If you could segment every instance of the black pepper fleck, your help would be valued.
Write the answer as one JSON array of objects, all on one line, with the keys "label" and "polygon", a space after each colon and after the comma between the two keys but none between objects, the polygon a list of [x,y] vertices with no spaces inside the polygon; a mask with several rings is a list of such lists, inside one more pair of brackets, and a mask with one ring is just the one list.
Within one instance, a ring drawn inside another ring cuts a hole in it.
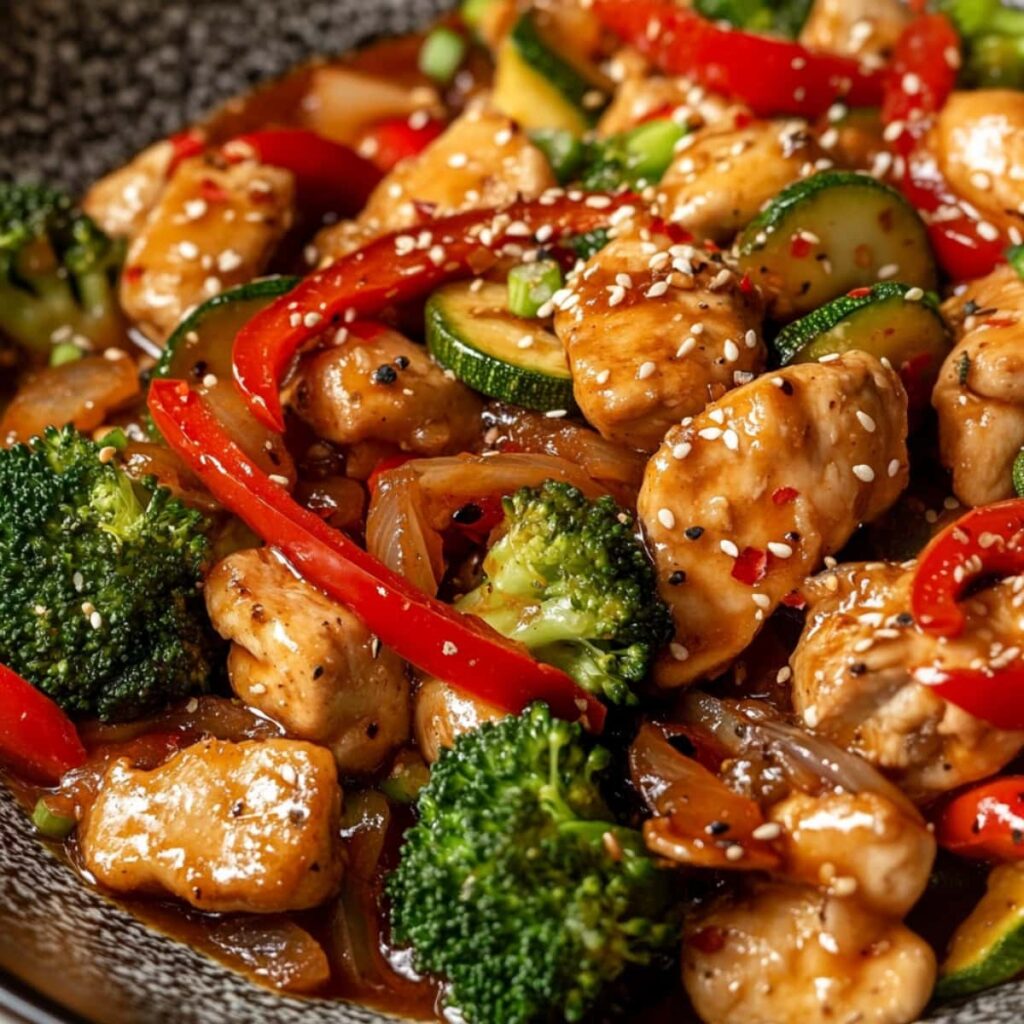
[{"label": "black pepper fleck", "polygon": [[452,521],[461,525],[470,525],[479,521],[483,514],[483,510],[479,505],[472,503],[467,503],[454,511],[451,516]]},{"label": "black pepper fleck", "polygon": [[690,540],[697,540],[704,534],[704,528],[700,526],[692,526],[687,528],[684,532],[685,537]]},{"label": "black pepper fleck", "polygon": [[669,575],[668,579],[668,583],[673,586],[677,586],[686,582],[687,576],[684,570],[676,570]]},{"label": "black pepper fleck", "polygon": [[389,385],[395,383],[398,377],[396,370],[390,365],[384,364],[374,370],[371,378],[374,383],[382,385]]}]

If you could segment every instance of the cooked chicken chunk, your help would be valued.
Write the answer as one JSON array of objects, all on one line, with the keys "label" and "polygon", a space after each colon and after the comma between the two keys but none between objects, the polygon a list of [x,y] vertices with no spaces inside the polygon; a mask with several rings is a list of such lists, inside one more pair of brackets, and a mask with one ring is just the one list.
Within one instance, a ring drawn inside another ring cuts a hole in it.
[{"label": "cooked chicken chunk", "polygon": [[792,182],[813,171],[815,162],[825,156],[804,121],[753,121],[742,127],[717,127],[704,129],[693,136],[691,144],[682,149],[662,179],[658,192],[667,217],[686,228],[699,240],[709,238],[717,242],[727,242],[757,214],[764,203]]},{"label": "cooked chicken chunk", "polygon": [[360,333],[347,332],[342,342],[303,359],[287,395],[291,408],[320,437],[344,446],[371,440],[389,442],[418,455],[430,456],[465,451],[479,434],[482,403],[469,388],[446,375],[423,349],[389,328]]},{"label": "cooked chicken chunk", "polygon": [[416,692],[414,706],[414,732],[418,748],[428,764],[436,761],[443,748],[451,747],[459,736],[476,728],[485,722],[498,720],[506,716],[506,711],[457,690],[438,679],[428,678],[421,683]]},{"label": "cooked chicken chunk", "polygon": [[606,438],[648,451],[656,448],[670,426],[695,413],[764,366],[765,350],[760,337],[761,311],[756,295],[741,290],[737,276],[691,245],[673,245],[666,235],[629,234],[613,240],[568,281],[574,297],[563,304],[555,318],[555,330],[566,349],[572,370],[575,399],[590,423]]},{"label": "cooked chicken chunk", "polygon": [[799,35],[800,42],[809,48],[857,58],[878,65],[888,56],[911,16],[911,9],[899,0],[815,0]]},{"label": "cooked chicken chunk", "polygon": [[130,247],[120,285],[120,300],[125,312],[155,341],[164,341],[190,307],[228,288],[261,275],[277,245],[293,221],[294,179],[290,172],[247,161],[220,169],[200,157],[182,162]]},{"label": "cooked chicken chunk", "polygon": [[829,554],[841,548],[859,523],[875,518],[896,499],[908,480],[906,397],[898,376],[865,353],[853,352],[827,363],[795,365],[736,389],[697,416],[670,430],[646,471],[637,507],[658,569],[660,594],[674,612],[676,640],[655,666],[655,679],[662,686],[677,686],[714,675],[746,648],[772,610]]},{"label": "cooked chicken chunk", "polygon": [[463,210],[499,207],[519,198],[536,198],[556,183],[547,160],[509,118],[475,105],[449,126],[446,131],[417,157],[400,163],[376,187],[358,220],[328,228],[319,234],[316,244],[321,260],[331,260],[351,251],[375,236],[414,225],[423,219],[418,207],[425,203],[437,217]]},{"label": "cooked chicken chunk", "polygon": [[235,743],[210,739],[186,748],[152,771],[137,770],[121,758],[107,768],[98,797],[87,813],[80,832],[84,864],[101,885],[118,892],[167,892],[205,911],[272,913],[316,907],[334,892],[343,869],[338,837],[341,795],[332,758],[327,750],[304,742],[277,739]]},{"label": "cooked chicken chunk", "polygon": [[166,183],[174,155],[174,145],[168,140],[161,140],[144,149],[133,160],[94,183],[84,197],[81,208],[106,232],[115,237],[133,237],[139,230],[157,201]]},{"label": "cooked chicken chunk", "polygon": [[829,897],[812,888],[766,883],[753,885],[747,894],[727,897],[688,917],[682,958],[684,986],[704,1024],[841,1024],[908,1024],[916,1020],[930,997],[936,974],[935,956],[928,944],[900,924],[874,916],[853,901]]},{"label": "cooked chicken chunk", "polygon": [[[952,471],[954,494],[967,505],[984,505],[1014,495],[1011,476],[1013,460],[1024,445],[1024,283],[1013,269],[1004,264],[988,275],[969,284],[965,291],[947,300],[942,311],[957,328],[958,341],[944,363],[933,393],[933,404],[938,414],[941,461]],[[964,315],[965,308],[974,312]]]},{"label": "cooked chicken chunk", "polygon": [[929,146],[936,155],[939,168],[955,193],[967,200],[989,221],[1002,229],[1024,226],[1024,92],[1007,89],[989,89],[953,93],[943,107],[929,139]]},{"label": "cooked chicken chunk", "polygon": [[936,841],[920,818],[914,818],[880,794],[870,792],[811,795],[798,792],[770,808],[768,818],[783,825],[782,837],[774,844],[783,857],[782,875],[790,879],[832,886],[836,895],[848,896],[879,915],[903,918],[925,891],[936,852]]},{"label": "cooked chicken chunk", "polygon": [[693,128],[724,123],[727,117],[734,117],[739,109],[717,93],[708,93],[688,79],[647,75],[648,69],[644,67],[642,73],[628,77],[618,85],[610,103],[602,115],[598,127],[599,136],[607,136],[627,131],[655,115],[664,116],[671,111],[673,117]]},{"label": "cooked chicken chunk", "polygon": [[221,561],[209,576],[204,591],[211,620],[218,632],[232,643],[227,662],[232,688],[244,701],[282,724],[290,734],[330,748],[343,775],[374,771],[395,748],[408,740],[410,728],[410,693],[404,664],[392,650],[381,646],[357,617],[300,579],[268,548],[238,551]]},{"label": "cooked chicken chunk", "polygon": [[1020,580],[1007,580],[978,593],[967,603],[968,625],[960,637],[941,641],[918,630],[911,617],[909,593],[914,568],[881,563],[852,563],[823,574],[803,587],[810,609],[804,632],[792,658],[794,707],[807,724],[886,771],[912,798],[925,799],[999,771],[1024,745],[1024,732],[1007,732],[995,728],[942,699],[930,688],[912,681],[911,670],[920,665],[967,665],[978,657],[988,661],[1019,646],[1021,609]]}]

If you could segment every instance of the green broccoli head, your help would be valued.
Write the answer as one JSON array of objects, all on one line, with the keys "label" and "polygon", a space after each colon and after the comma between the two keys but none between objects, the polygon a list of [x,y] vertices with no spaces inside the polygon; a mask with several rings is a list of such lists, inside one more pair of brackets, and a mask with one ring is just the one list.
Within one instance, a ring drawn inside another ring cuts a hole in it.
[{"label": "green broccoli head", "polygon": [[123,327],[116,298],[116,282],[123,255],[123,245],[107,237],[91,219],[75,209],[66,195],[42,186],[0,182],[0,333],[38,357],[48,356],[54,343],[74,342],[86,347],[102,348],[117,343],[123,336]]},{"label": "green broccoli head", "polygon": [[586,689],[615,703],[627,704],[636,702],[633,686],[643,680],[653,656],[672,634],[669,611],[657,595],[655,573],[637,535],[634,520],[607,496],[592,501],[571,485],[549,481],[539,488],[525,488],[504,500],[504,532],[483,562],[484,581],[457,603],[460,610],[479,616],[504,635],[526,644],[537,658],[560,667]]},{"label": "green broccoli head", "polygon": [[443,751],[417,801],[418,822],[406,833],[399,864],[387,883],[393,938],[412,946],[417,969],[441,976],[449,983],[446,998],[471,1024],[524,1024],[535,1021],[580,1020],[628,966],[656,964],[672,952],[678,937],[678,902],[672,873],[658,868],[646,851],[640,833],[615,823],[596,783],[610,756],[602,747],[586,748],[580,726],[554,720],[546,706],[537,704],[522,713],[460,736],[451,750]]},{"label": "green broccoli head", "polygon": [[100,453],[100,447],[69,427],[59,431],[51,428],[39,439],[0,451],[0,661],[20,673],[70,713],[119,720],[135,717],[206,685],[219,644],[209,628],[198,586],[207,549],[204,518],[149,482],[140,485]]}]

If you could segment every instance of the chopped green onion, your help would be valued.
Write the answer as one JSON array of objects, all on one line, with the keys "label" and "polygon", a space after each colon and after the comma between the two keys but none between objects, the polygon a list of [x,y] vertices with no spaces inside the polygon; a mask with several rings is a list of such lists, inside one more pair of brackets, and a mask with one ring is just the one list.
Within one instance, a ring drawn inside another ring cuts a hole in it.
[{"label": "chopped green onion", "polygon": [[490,7],[494,4],[495,0],[464,0],[460,9],[460,15],[464,23],[474,29],[479,29]]},{"label": "chopped green onion", "polygon": [[100,440],[102,447],[110,446],[120,451],[124,451],[128,444],[128,438],[124,430],[120,427],[115,427],[104,434]]},{"label": "chopped green onion", "polygon": [[1013,463],[1012,472],[1012,480],[1015,493],[1018,498],[1024,498],[1024,448],[1017,455]]},{"label": "chopped green onion", "polygon": [[50,351],[50,367],[57,367],[81,359],[84,354],[81,348],[70,342],[64,342],[57,345]]},{"label": "chopped green onion", "polygon": [[398,760],[387,778],[380,783],[380,791],[391,800],[401,804],[411,804],[415,802],[421,789],[429,782],[430,773],[429,769],[423,760],[417,756],[415,759]]},{"label": "chopped green onion", "polygon": [[543,260],[533,263],[516,266],[508,274],[508,308],[513,315],[525,318],[536,318],[541,308],[550,302],[555,293],[562,287],[563,281],[561,269],[557,263],[551,260]]},{"label": "chopped green onion", "polygon": [[1008,248],[1005,255],[1008,262],[1020,278],[1024,279],[1024,244],[1020,245],[1015,245]]},{"label": "chopped green onion", "polygon": [[430,32],[422,44],[419,54],[419,69],[426,75],[440,84],[446,84],[452,80],[464,60],[467,48],[465,39],[453,30],[445,27],[439,27]]},{"label": "chopped green onion", "polygon": [[588,260],[607,245],[611,239],[606,228],[598,228],[590,232],[570,238],[568,243],[579,259]]},{"label": "chopped green onion", "polygon": [[573,180],[583,163],[586,153],[585,148],[580,139],[567,130],[552,129],[536,130],[530,134],[531,141],[546,157],[559,184],[564,185]]},{"label": "chopped green onion", "polygon": [[633,181],[643,181],[650,184],[658,183],[674,159],[676,145],[687,133],[688,127],[666,118],[653,120],[634,129],[626,136],[625,147],[628,157],[628,170]]},{"label": "chopped green onion", "polygon": [[38,831],[47,838],[64,840],[76,826],[76,821],[73,817],[69,817],[55,813],[47,805],[44,798],[38,799],[32,814],[32,821]]}]

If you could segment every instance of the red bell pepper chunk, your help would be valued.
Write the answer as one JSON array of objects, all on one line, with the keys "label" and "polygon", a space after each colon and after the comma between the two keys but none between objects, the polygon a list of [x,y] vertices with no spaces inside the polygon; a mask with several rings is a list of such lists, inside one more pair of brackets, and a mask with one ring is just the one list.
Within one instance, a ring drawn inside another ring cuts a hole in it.
[{"label": "red bell pepper chunk", "polygon": [[357,317],[372,318],[389,305],[424,296],[447,281],[477,273],[493,265],[505,244],[524,244],[541,227],[551,228],[550,242],[572,235],[582,234],[607,224],[612,213],[636,202],[628,193],[609,197],[597,194],[577,199],[562,198],[514,203],[503,211],[481,210],[452,215],[423,225],[415,234],[429,233],[432,243],[426,246],[401,246],[398,239],[410,237],[408,231],[399,231],[380,238],[304,279],[295,289],[266,307],[244,326],[235,339],[233,357],[235,380],[257,420],[281,432],[285,425],[279,395],[279,381],[299,348],[332,326]]},{"label": "red bell pepper chunk", "polygon": [[230,438],[201,397],[180,380],[154,380],[147,405],[162,436],[218,500],[285,555],[303,577],[355,612],[371,631],[413,665],[474,696],[515,713],[536,700],[546,701],[557,716],[580,721],[596,732],[604,726],[605,706],[560,670],[533,660],[524,647],[499,635],[479,619],[464,614],[427,595],[294,500],[255,465]]},{"label": "red bell pepper chunk", "polygon": [[65,773],[80,766],[86,760],[86,753],[73,723],[55,703],[9,668],[0,665],[0,758],[11,763],[15,768],[49,784],[56,784]]},{"label": "red bell pepper chunk", "polygon": [[824,113],[838,98],[855,106],[878,106],[882,99],[882,77],[880,72],[864,68],[854,59],[811,51],[796,43],[719,26],[668,0],[595,0],[591,9],[607,27],[640,51],[665,73],[695,77],[706,88],[745,102],[757,116],[792,115],[815,117]]},{"label": "red bell pepper chunk", "polygon": [[911,671],[916,681],[931,688],[938,696],[998,729],[1011,730],[1024,730],[1024,662],[1018,661],[998,669],[956,667],[947,669],[936,665],[918,666]]},{"label": "red bell pepper chunk", "polygon": [[382,175],[376,167],[349,147],[332,141],[309,130],[292,128],[277,128],[260,130],[231,140],[221,147],[226,159],[236,161],[251,159],[291,171],[295,176],[298,199],[305,207],[319,211],[331,211],[347,216],[359,212]]},{"label": "red bell pepper chunk", "polygon": [[1008,776],[981,784],[963,793],[951,801],[943,811],[937,825],[937,840],[943,847],[965,857],[1009,861],[1024,858],[1024,776]]},{"label": "red bell pepper chunk", "polygon": [[168,140],[172,148],[171,159],[165,177],[170,178],[184,160],[199,155],[204,151],[206,144],[205,134],[197,129],[188,129],[171,136]]},{"label": "red bell pepper chunk", "polygon": [[973,509],[935,536],[920,555],[911,590],[911,609],[918,625],[926,632],[939,636],[954,637],[961,633],[966,623],[966,616],[957,602],[967,587],[983,576],[1016,574],[1024,571],[1024,499],[1012,499],[998,503]]},{"label": "red bell pepper chunk", "polygon": [[368,144],[367,152],[371,161],[383,173],[387,173],[403,160],[417,155],[444,132],[445,126],[442,121],[430,118],[414,123],[410,118],[391,118],[377,123],[367,130],[362,141]]}]

